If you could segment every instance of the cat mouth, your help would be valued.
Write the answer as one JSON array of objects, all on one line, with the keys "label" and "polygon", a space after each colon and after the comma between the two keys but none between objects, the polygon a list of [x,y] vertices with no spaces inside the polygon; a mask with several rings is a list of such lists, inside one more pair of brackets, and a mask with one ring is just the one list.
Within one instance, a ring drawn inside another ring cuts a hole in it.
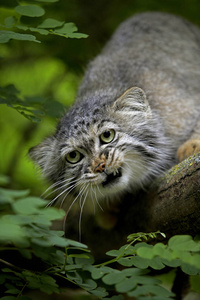
[{"label": "cat mouth", "polygon": [[121,168],[118,168],[120,169],[116,169],[118,170],[110,174],[107,174],[104,170],[104,172],[107,176],[105,180],[102,182],[102,186],[104,187],[113,183],[120,177],[122,176]]}]

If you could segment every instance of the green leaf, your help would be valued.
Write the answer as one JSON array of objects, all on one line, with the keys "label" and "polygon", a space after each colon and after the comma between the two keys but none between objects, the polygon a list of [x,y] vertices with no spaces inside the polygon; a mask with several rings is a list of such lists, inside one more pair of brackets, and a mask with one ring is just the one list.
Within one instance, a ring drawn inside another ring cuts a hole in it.
[{"label": "green leaf", "polygon": [[52,33],[57,34],[61,36],[63,36],[67,38],[87,38],[88,36],[88,35],[80,33],[75,32],[78,30],[75,24],[73,23],[65,23],[63,27],[58,29],[52,30]]},{"label": "green leaf", "polygon": [[0,187],[0,191],[4,193],[7,197],[13,197],[11,198],[15,199],[27,196],[30,192],[29,190],[17,190],[1,189]]},{"label": "green leaf", "polygon": [[124,280],[125,278],[124,272],[123,274],[122,272],[112,269],[114,270],[110,273],[106,275],[102,278],[102,281],[106,284],[111,285],[116,284]]},{"label": "green leaf", "polygon": [[4,244],[6,243],[11,244],[9,243],[14,244],[20,247],[28,247],[29,245],[29,243],[27,239],[27,234],[25,229],[19,225],[6,222],[2,217],[0,220],[0,242]]},{"label": "green leaf", "polygon": [[129,278],[124,278],[126,279],[120,282],[121,283],[116,284],[116,291],[120,293],[126,293],[136,288],[137,284],[138,283],[134,280],[134,276]]},{"label": "green leaf", "polygon": [[11,17],[7,17],[4,21],[5,26],[8,28],[12,28],[17,22],[17,18],[13,16],[9,16]]},{"label": "green leaf", "polygon": [[87,265],[92,265],[94,263],[94,259],[92,255],[88,253],[87,256],[87,258],[76,257],[75,259],[75,263],[77,264],[81,264],[82,266]]},{"label": "green leaf", "polygon": [[99,298],[103,298],[108,295],[108,294],[105,289],[106,288],[100,287],[97,288],[93,290],[88,291],[91,292],[89,293]]},{"label": "green leaf", "polygon": [[15,7],[15,11],[21,15],[31,17],[39,17],[44,15],[45,14],[45,10],[39,6],[35,5],[20,5]]},{"label": "green leaf", "polygon": [[[139,257],[140,256],[134,256],[130,258],[130,262],[131,266],[134,266],[141,269],[146,269],[149,265],[149,261],[147,259]],[[121,263],[121,260],[118,262]]]},{"label": "green leaf", "polygon": [[42,274],[40,279],[41,283],[41,285],[40,290],[48,294],[50,294],[54,292],[58,292],[58,286],[55,279],[48,275],[44,274]]},{"label": "green leaf", "polygon": [[56,20],[52,18],[48,18],[44,20],[38,27],[39,28],[45,28],[43,29],[50,28],[54,28],[63,26],[64,22]]},{"label": "green leaf", "polygon": [[200,242],[195,242],[192,238],[191,236],[187,235],[177,235],[171,238],[170,239],[168,243],[169,247],[170,248],[174,250],[187,251],[191,251],[195,252],[200,251]]},{"label": "green leaf", "polygon": [[2,31],[4,30],[0,31],[0,43],[6,43],[13,39],[16,40],[31,41],[40,43],[41,42],[37,40],[35,36],[28,34],[24,34],[18,33],[11,31]]},{"label": "green leaf", "polygon": [[16,25],[15,27],[21,30],[28,31],[26,30],[30,30],[32,32],[38,32],[40,34],[44,35],[48,35],[49,33],[49,31],[44,29],[34,28],[36,27],[30,27],[22,25]]},{"label": "green leaf", "polygon": [[135,248],[133,246],[129,245],[125,245],[123,246],[118,250],[111,250],[107,252],[106,251],[106,255],[112,256],[116,257],[126,255],[133,255],[131,254],[135,253]]},{"label": "green leaf", "polygon": [[63,105],[60,103],[56,101],[42,98],[43,97],[32,96],[34,97],[27,97],[23,100],[19,98],[18,93],[19,95],[19,91],[13,85],[9,85],[5,87],[0,87],[0,103],[5,104],[15,109],[21,114],[28,119],[34,122],[38,122],[41,120],[39,117],[46,115],[46,114],[53,117],[61,117],[65,110]]},{"label": "green leaf", "polygon": [[128,294],[131,298],[132,296],[136,297],[144,295],[149,295],[149,294],[162,297],[170,297],[174,296],[174,294],[168,291],[164,288],[160,286],[152,285],[144,285],[142,286],[138,286],[135,290],[128,293]]},{"label": "green leaf", "polygon": [[84,244],[70,239],[67,239],[68,242],[70,246],[72,246],[82,248],[88,248],[87,245]]},{"label": "green leaf", "polygon": [[190,275],[198,275],[200,273],[199,270],[200,269],[198,269],[194,266],[184,263],[182,263],[181,266],[182,271],[187,274]]},{"label": "green leaf", "polygon": [[10,289],[8,290],[4,293],[11,294],[19,294],[20,292],[20,290],[18,289]]},{"label": "green leaf", "polygon": [[38,273],[36,274],[30,271],[23,271],[22,273],[28,282],[28,287],[32,289],[39,289],[44,292],[48,294],[52,294],[54,292],[58,293],[59,291],[58,286],[54,278],[46,274],[40,274]]},{"label": "green leaf", "polygon": [[32,197],[30,196],[19,200],[14,203],[13,204],[13,208],[16,213],[19,213],[25,215],[31,215],[39,212],[38,209],[39,208],[43,207],[44,208],[46,203],[45,202],[45,201],[37,197]]},{"label": "green leaf", "polygon": [[44,109],[47,115],[48,115],[54,118],[57,117],[61,117],[64,113],[65,109],[63,105],[60,103],[56,101],[52,100],[45,102],[44,105]]},{"label": "green leaf", "polygon": [[165,266],[163,263],[161,258],[159,257],[155,257],[151,260],[149,260],[149,266],[154,269],[156,270],[160,270],[166,267]]},{"label": "green leaf", "polygon": [[91,272],[91,275],[94,280],[100,279],[101,278],[106,274],[112,272],[112,268],[104,266],[100,267],[88,266],[85,267],[84,265],[84,270],[87,270]]},{"label": "green leaf", "polygon": [[82,287],[88,290],[89,291],[93,290],[97,287],[97,283],[93,280],[92,279],[88,279],[83,283],[81,284],[81,288]]},{"label": "green leaf", "polygon": [[150,259],[152,259],[154,256],[152,249],[153,250],[151,247],[141,247],[137,249],[137,254],[143,258]]},{"label": "green leaf", "polygon": [[[47,220],[53,221],[54,220],[59,220],[64,219],[62,218],[66,215],[65,214],[64,210],[56,208],[57,207],[48,207],[46,208],[41,210],[37,216],[37,218],[44,218],[42,220],[45,218]],[[38,219],[37,222],[40,223]],[[43,199],[42,201],[44,201]]]}]

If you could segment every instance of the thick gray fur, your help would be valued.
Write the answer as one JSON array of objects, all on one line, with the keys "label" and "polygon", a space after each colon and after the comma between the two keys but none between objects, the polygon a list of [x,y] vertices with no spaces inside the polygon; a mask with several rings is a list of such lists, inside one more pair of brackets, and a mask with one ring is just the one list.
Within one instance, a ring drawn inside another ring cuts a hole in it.
[{"label": "thick gray fur", "polygon": [[[44,174],[54,182],[58,182],[68,178],[82,177],[85,183],[90,182],[91,166],[96,159],[101,159],[103,154],[106,158],[106,174],[117,171],[118,167],[109,169],[107,161],[109,157],[109,152],[118,147],[123,153],[131,153],[126,163],[132,170],[126,172],[130,178],[127,183],[123,183],[126,191],[132,192],[139,187],[148,185],[153,178],[172,166],[176,161],[176,152],[179,146],[191,138],[200,138],[200,126],[196,126],[200,118],[200,29],[183,19],[172,15],[160,13],[143,13],[135,16],[122,23],[102,51],[89,65],[86,71],[74,105],[59,122],[55,135],[47,139],[40,145],[33,148],[30,153],[31,157],[42,167]],[[103,123],[117,132],[119,141],[104,145],[97,144],[95,137],[99,138],[101,127]],[[71,166],[64,160],[65,154],[74,149],[81,150],[86,158],[76,165]],[[104,189],[100,187],[101,181],[98,188],[94,193],[95,197],[102,198],[100,194],[110,197],[116,197],[114,189],[120,195],[120,190],[110,185],[104,193]],[[74,197],[78,194],[80,189],[76,187],[73,191]],[[99,180],[105,181],[105,174],[99,174]],[[88,191],[86,197],[92,196],[94,191]],[[122,163],[122,172],[126,167]],[[127,95],[121,96],[128,90]]]}]

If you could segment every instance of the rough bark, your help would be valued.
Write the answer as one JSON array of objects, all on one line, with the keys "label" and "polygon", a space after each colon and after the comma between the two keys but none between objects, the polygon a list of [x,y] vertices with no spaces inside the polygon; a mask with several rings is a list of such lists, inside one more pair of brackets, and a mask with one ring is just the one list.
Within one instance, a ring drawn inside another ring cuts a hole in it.
[{"label": "rough bark", "polygon": [[[117,214],[117,222],[113,229],[105,230],[98,226],[94,215],[89,215],[83,214],[82,225],[82,242],[87,244],[93,251],[94,255],[100,259],[103,258],[103,254],[108,250],[117,248],[126,243],[126,238],[128,234],[141,231],[144,232],[151,232],[159,230],[165,233],[168,238],[176,234],[187,234],[194,235],[200,232],[200,153],[189,158],[175,166],[154,182],[147,192],[142,192],[135,196],[131,195],[127,195],[125,199],[123,199],[119,205],[119,211]],[[78,222],[79,214],[67,222],[66,235],[68,237],[78,239]]]}]

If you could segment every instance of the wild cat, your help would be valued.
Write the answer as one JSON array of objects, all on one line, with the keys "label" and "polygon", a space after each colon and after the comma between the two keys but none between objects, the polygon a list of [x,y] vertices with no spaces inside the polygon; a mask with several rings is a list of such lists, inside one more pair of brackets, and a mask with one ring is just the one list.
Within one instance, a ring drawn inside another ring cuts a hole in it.
[{"label": "wild cat", "polygon": [[172,15],[160,13],[142,13],[134,16],[121,24],[101,52],[89,65],[79,89],[75,103],[61,119],[54,135],[45,139],[40,145],[33,147],[30,151],[30,156],[41,168],[45,177],[53,182],[52,186],[58,195],[51,201],[53,203],[60,199],[61,206],[69,201],[69,210],[75,202],[80,202],[81,211],[85,203],[97,202],[100,206],[105,199],[115,200],[120,199],[127,193],[134,193],[139,189],[147,188],[152,180],[164,172],[177,162],[200,150],[200,29],[183,19]]}]

